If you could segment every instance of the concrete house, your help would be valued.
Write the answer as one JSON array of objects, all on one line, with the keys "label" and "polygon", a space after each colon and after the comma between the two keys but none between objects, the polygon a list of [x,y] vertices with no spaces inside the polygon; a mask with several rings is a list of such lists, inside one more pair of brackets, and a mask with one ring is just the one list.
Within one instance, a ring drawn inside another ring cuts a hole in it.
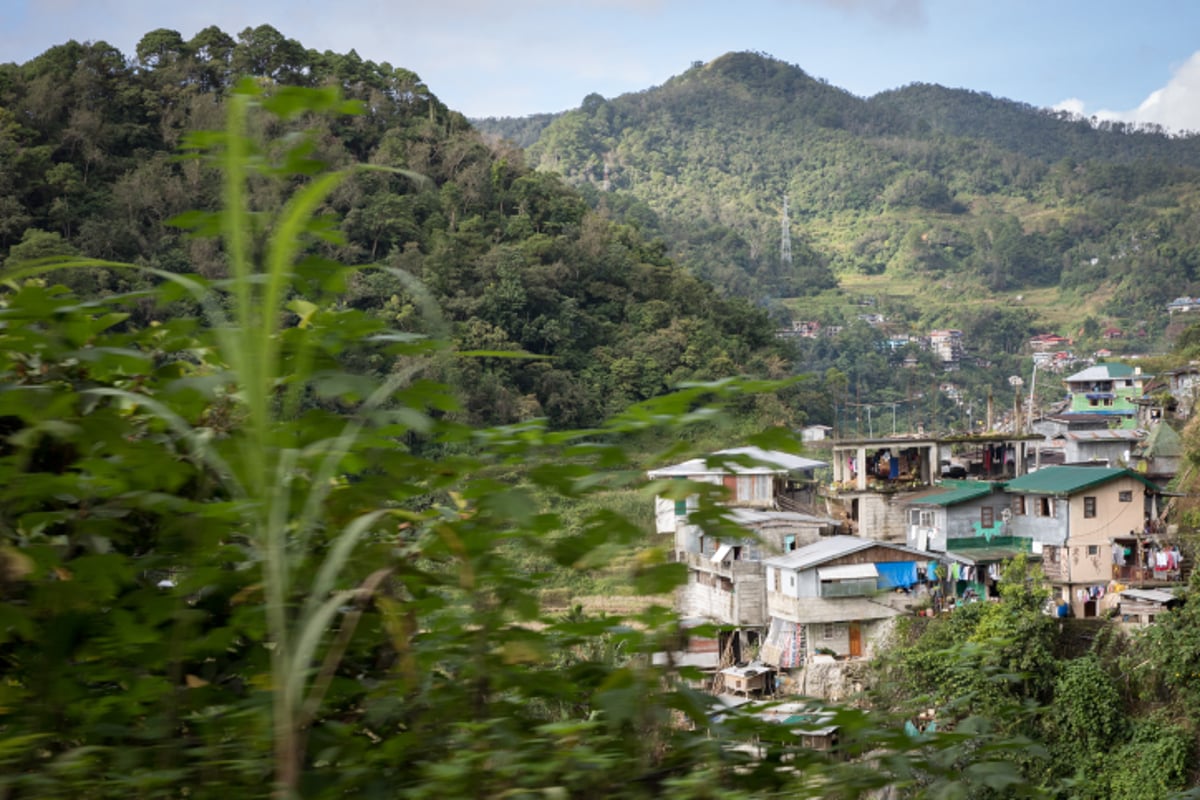
[{"label": "concrete house", "polygon": [[1172,592],[1164,589],[1129,589],[1120,592],[1117,607],[1120,621],[1127,627],[1143,627],[1154,623],[1157,616],[1183,604],[1183,600]]},{"label": "concrete house", "polygon": [[1188,366],[1167,371],[1167,390],[1175,402],[1174,412],[1178,418],[1186,418],[1190,417],[1197,405],[1197,400],[1200,396],[1200,365],[1190,363]]},{"label": "concrete house", "polygon": [[1144,385],[1149,376],[1143,375],[1140,368],[1118,363],[1100,363],[1067,377],[1064,382],[1068,392],[1069,406],[1068,413],[1104,414],[1110,417],[1114,427],[1130,429],[1135,427],[1138,407],[1134,401],[1144,395]]},{"label": "concrete house", "polygon": [[1100,430],[1073,430],[1059,434],[1053,438],[1056,451],[1061,451],[1063,455],[1063,463],[1067,465],[1088,463],[1106,466],[1128,466],[1132,464],[1134,452],[1146,438],[1146,432],[1139,429],[1118,429],[1107,428]]},{"label": "concrete house", "polygon": [[651,479],[685,480],[711,485],[724,495],[718,503],[702,504],[698,493],[681,500],[656,497],[657,532],[672,535],[672,558],[688,567],[688,580],[677,596],[677,606],[682,616],[700,618],[735,629],[734,635],[723,637],[722,650],[728,647],[734,662],[758,643],[767,623],[763,559],[801,547],[837,531],[837,520],[786,508],[806,508],[802,499],[811,495],[814,471],[826,463],[782,452],[748,448],[738,448],[647,472]]},{"label": "concrete house", "polygon": [[1033,557],[1031,540],[1014,535],[1010,521],[1009,498],[1000,482],[961,480],[944,480],[940,486],[907,499],[909,526],[908,546],[928,551],[948,565],[939,586],[939,597],[995,597],[999,594],[997,582],[1002,563],[1022,553]]},{"label": "concrete house", "polygon": [[933,488],[946,476],[968,477],[979,480],[1000,481],[1026,473],[1033,442],[1041,437],[1030,434],[974,434],[939,438],[895,438],[835,441],[832,450],[833,482],[819,487],[829,515],[846,521],[852,533],[876,540],[912,544],[908,537],[909,518],[907,504],[910,497]]},{"label": "concrete house", "polygon": [[[1012,536],[1029,539],[1032,552],[1041,554],[1043,570],[1055,591],[1059,604],[1067,606],[1075,617],[1093,617],[1116,605],[1116,592],[1111,591],[1114,581],[1144,585],[1179,577],[1178,551],[1169,557],[1170,549],[1151,530],[1159,515],[1157,487],[1138,472],[1125,468],[1070,466],[1054,466],[1011,480],[1004,486],[1010,501],[1008,520]],[[1174,571],[1167,571],[1168,561],[1173,561]],[[1153,569],[1161,562],[1162,570]]]},{"label": "concrete house", "polygon": [[[696,458],[674,465],[651,470],[647,474],[652,480],[675,479],[723,486],[728,493],[722,504],[732,507],[753,508],[763,510],[806,510],[806,501],[811,500],[816,470],[826,467],[827,463],[779,451],[767,451],[754,446],[719,451],[706,458]],[[686,526],[689,512],[699,507],[699,495],[682,500],[673,500],[662,496],[656,497],[656,529],[659,534],[676,533],[680,526]]]},{"label": "concrete house", "polygon": [[904,546],[841,535],[828,537],[791,552],[765,559],[767,610],[771,625],[761,651],[762,661],[783,670],[802,666],[820,651],[846,657],[867,656],[887,621],[910,610],[930,573],[930,554]]},{"label": "concrete house", "polygon": [[1165,487],[1174,477],[1183,465],[1184,445],[1181,437],[1168,423],[1161,421],[1152,426],[1148,436],[1134,448],[1132,467],[1161,487]]}]

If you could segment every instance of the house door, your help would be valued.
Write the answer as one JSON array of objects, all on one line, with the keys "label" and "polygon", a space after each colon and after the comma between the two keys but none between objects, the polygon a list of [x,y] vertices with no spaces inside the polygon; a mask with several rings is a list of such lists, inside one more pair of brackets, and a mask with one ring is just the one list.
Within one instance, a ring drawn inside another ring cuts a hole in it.
[{"label": "house door", "polygon": [[858,657],[862,656],[862,638],[860,626],[859,622],[849,622],[849,655],[852,657]]}]

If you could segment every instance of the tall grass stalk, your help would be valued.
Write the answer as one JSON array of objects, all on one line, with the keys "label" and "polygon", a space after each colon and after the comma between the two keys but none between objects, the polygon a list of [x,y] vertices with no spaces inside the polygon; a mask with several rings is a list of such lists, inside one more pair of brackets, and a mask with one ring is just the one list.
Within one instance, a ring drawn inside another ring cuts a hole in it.
[{"label": "tall grass stalk", "polygon": [[159,417],[221,483],[228,497],[244,509],[243,523],[262,566],[262,589],[270,644],[274,794],[280,798],[298,798],[305,748],[305,728],[315,715],[359,616],[357,609],[343,615],[340,636],[321,653],[333,621],[340,611],[378,587],[388,570],[377,570],[355,589],[334,590],[356,546],[391,510],[373,509],[354,517],[330,540],[308,586],[298,585],[315,533],[324,527],[326,504],[344,460],[360,440],[364,417],[391,397],[411,373],[394,372],[349,416],[338,434],[320,441],[304,442],[297,427],[288,423],[313,375],[310,338],[296,336],[300,350],[285,364],[282,347],[286,303],[297,260],[314,232],[316,215],[324,200],[358,168],[322,172],[299,183],[281,208],[264,213],[250,208],[248,186],[264,159],[247,130],[254,108],[270,103],[283,117],[314,111],[349,111],[332,91],[283,88],[267,99],[255,83],[246,80],[226,99],[226,130],[193,136],[195,149],[216,159],[222,173],[222,209],[214,215],[196,212],[180,225],[219,231],[229,270],[229,280],[208,283],[198,278],[135,265],[86,258],[37,263],[6,271],[9,280],[65,268],[136,269],[183,288],[205,311],[226,383],[234,387],[241,420],[229,458],[168,404],[143,394],[109,388],[93,390],[96,395],[117,398]]}]

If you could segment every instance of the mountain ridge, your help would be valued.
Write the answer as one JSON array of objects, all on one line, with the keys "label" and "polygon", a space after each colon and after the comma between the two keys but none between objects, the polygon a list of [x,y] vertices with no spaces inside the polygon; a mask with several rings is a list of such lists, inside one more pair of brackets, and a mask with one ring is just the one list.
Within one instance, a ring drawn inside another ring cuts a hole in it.
[{"label": "mountain ridge", "polygon": [[[863,99],[809,75],[803,69],[763,54],[740,52],[695,65],[661,85],[610,99],[590,94],[579,108],[549,118],[526,149],[531,163],[583,187],[593,203],[636,212],[652,234],[663,237],[679,259],[728,292],[748,295],[758,301],[811,295],[832,288],[840,275],[952,278],[965,290],[993,293],[1057,285],[1061,301],[1081,305],[1083,295],[1112,295],[1098,312],[1115,318],[1148,317],[1160,312],[1168,294],[1199,290],[1193,219],[1197,212],[1200,136],[1170,136],[1157,127],[1092,122],[970,90],[915,83]],[[791,268],[781,258],[780,210],[785,194],[793,212]],[[488,136],[503,136],[503,124],[475,121]],[[929,315],[954,322],[942,302]]]}]

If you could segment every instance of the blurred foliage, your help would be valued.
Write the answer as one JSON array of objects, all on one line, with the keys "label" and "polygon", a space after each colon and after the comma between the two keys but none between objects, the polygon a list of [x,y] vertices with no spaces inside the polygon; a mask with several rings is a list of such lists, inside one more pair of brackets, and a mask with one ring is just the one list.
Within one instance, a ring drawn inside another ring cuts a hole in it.
[{"label": "blurred foliage", "polygon": [[[284,168],[306,174],[321,163],[335,169],[364,164],[323,199],[315,211],[330,227],[310,257],[379,268],[349,274],[338,302],[402,332],[446,339],[458,350],[532,354],[539,358],[457,358],[449,352],[421,367],[429,379],[451,385],[464,401],[452,414],[470,424],[505,424],[544,416],[556,428],[593,426],[630,404],[661,394],[683,382],[767,374],[767,364],[790,360],[787,346],[775,339],[767,314],[743,299],[724,298],[668,259],[661,244],[588,208],[581,194],[553,176],[530,171],[520,150],[504,143],[489,143],[409,70],[347,54],[312,51],[265,24],[231,36],[212,26],[189,39],[163,28],[146,33],[131,59],[104,42],[59,44],[26,64],[0,64],[0,264],[67,252],[213,280],[227,276],[221,245],[163,224],[187,211],[214,212],[223,202],[219,178],[194,159],[177,159],[176,148],[198,132],[222,127],[226,94],[237,76],[250,75],[262,85],[337,89],[363,112],[341,117],[298,111],[288,119],[260,120],[264,137],[305,131],[304,150],[292,149]],[[151,289],[152,274],[94,268],[60,278],[85,297]],[[247,185],[249,209],[266,209],[282,200],[285,185],[258,178]],[[132,311],[136,325],[165,321],[173,311],[145,300]],[[362,367],[382,369],[384,362],[364,352]],[[802,410],[789,408],[785,417],[799,420]]]}]

